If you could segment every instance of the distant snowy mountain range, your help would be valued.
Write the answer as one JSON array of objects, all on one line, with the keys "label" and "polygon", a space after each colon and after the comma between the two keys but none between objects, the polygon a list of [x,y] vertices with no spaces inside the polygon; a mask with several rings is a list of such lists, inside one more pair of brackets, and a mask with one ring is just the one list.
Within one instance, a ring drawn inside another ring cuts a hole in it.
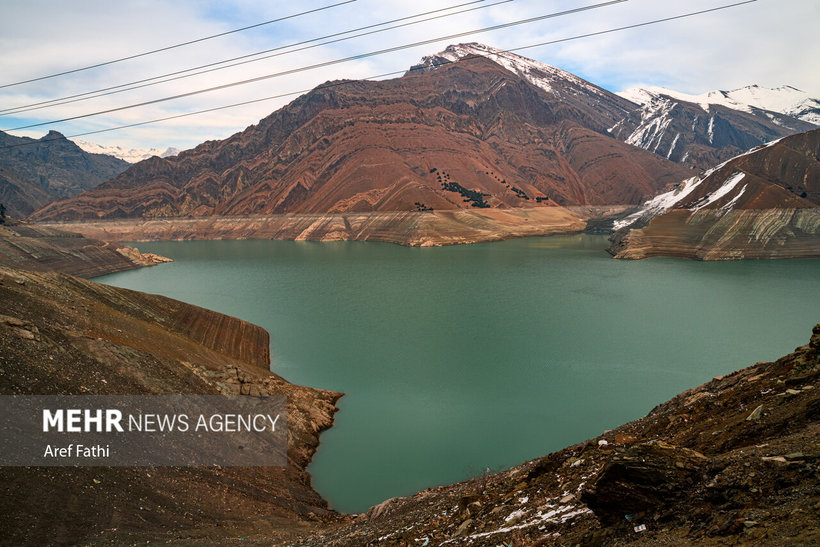
[{"label": "distant snowy mountain range", "polygon": [[167,157],[176,155],[180,152],[178,149],[169,147],[163,150],[158,148],[142,149],[126,149],[119,146],[105,146],[93,143],[78,140],[73,142],[83,150],[89,153],[96,154],[103,154],[116,157],[130,163],[136,163],[155,156],[162,157]]},{"label": "distant snowy mountain range", "polygon": [[773,89],[751,85],[731,91],[710,91],[700,95],[691,95],[660,87],[632,88],[617,94],[644,107],[659,97],[665,96],[682,101],[697,104],[707,112],[713,104],[753,114],[756,109],[782,114],[820,126],[820,100],[811,97],[805,92],[790,86],[783,86]]},{"label": "distant snowy mountain range", "polygon": [[640,106],[609,128],[608,132],[624,142],[652,151],[671,160],[704,170],[757,146],[786,136],[811,130],[820,125],[820,101],[799,90],[789,86],[770,89],[754,85],[731,91],[711,91],[697,96],[659,87],[633,88],[617,94]]}]

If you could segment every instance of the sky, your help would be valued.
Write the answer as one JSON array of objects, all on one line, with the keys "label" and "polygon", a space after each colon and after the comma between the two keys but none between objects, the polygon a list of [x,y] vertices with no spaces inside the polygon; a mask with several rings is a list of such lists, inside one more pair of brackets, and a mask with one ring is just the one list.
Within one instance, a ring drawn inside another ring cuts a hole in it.
[{"label": "sky", "polygon": [[[0,1],[0,128],[1,131],[38,138],[53,129],[70,137],[103,129],[75,139],[124,148],[190,148],[207,140],[227,138],[295,99],[298,94],[330,80],[367,78],[403,70],[452,43],[477,41],[502,49],[518,48],[731,4],[742,0],[621,0],[585,11],[455,38],[441,37],[603,3],[608,0],[304,0],[298,3],[266,0],[123,0],[115,3],[108,0],[28,0],[24,2]],[[820,98],[820,31],[820,3],[816,0],[759,0],[737,7],[648,26],[526,49],[517,53],[562,68],[611,91],[652,84],[696,95],[714,89],[730,90],[752,84],[768,87],[791,85]],[[271,49],[278,55],[252,63],[95,98],[17,113],[13,109],[154,77]],[[288,16],[285,20],[164,51],[69,74],[16,85],[8,85],[134,55]],[[290,71],[252,83],[63,122],[57,120],[124,107],[213,87]],[[106,129],[280,95],[285,96],[243,106],[112,131]],[[401,21],[415,24],[384,30],[400,23],[371,27],[372,34],[348,33],[322,40],[318,38],[436,10],[438,12]],[[384,54],[303,70],[310,66],[422,41],[430,43]],[[12,131],[32,123],[45,125]]]}]

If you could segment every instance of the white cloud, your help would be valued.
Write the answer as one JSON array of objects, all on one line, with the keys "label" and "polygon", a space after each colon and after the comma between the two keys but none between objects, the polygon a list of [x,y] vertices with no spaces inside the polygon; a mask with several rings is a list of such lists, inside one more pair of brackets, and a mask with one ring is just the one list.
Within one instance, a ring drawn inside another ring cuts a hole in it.
[{"label": "white cloud", "polygon": [[[575,73],[613,91],[636,85],[660,85],[695,94],[714,89],[732,89],[754,83],[771,87],[788,84],[820,97],[820,73],[814,66],[820,54],[820,38],[814,29],[820,18],[820,4],[812,0],[760,1],[732,9],[632,30],[526,50],[520,53]],[[70,69],[144,51],[331,4],[334,0],[312,0],[289,5],[258,0],[112,2],[92,0],[60,2],[33,1],[0,3],[1,84]],[[513,48],[720,6],[733,0],[691,0],[685,3],[632,0],[621,4],[478,35],[270,79],[253,84],[25,131],[29,135],[41,135],[50,129],[73,134],[311,88],[327,80],[364,77],[403,69],[454,41],[481,41],[500,48]],[[467,1],[393,0],[359,0],[354,3],[186,47],[67,76],[0,89],[0,108],[8,108],[148,77]],[[25,117],[0,117],[0,128],[8,128],[132,104],[399,45],[591,4],[593,2],[516,0],[498,6],[332,44],[182,80],[62,106],[29,112]],[[287,98],[162,123],[90,136],[85,140],[127,147],[191,147],[205,140],[225,137],[248,126],[294,98]]]}]

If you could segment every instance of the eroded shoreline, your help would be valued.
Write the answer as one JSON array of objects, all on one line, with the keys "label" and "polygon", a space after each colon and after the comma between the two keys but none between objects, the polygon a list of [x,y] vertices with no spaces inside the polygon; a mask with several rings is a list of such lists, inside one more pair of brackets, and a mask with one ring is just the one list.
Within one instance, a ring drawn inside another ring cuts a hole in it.
[{"label": "eroded shoreline", "polygon": [[300,214],[234,216],[228,217],[191,217],[93,220],[44,223],[42,226],[80,233],[85,236],[108,241],[143,241],[209,239],[263,239],[325,241],[342,241],[346,240],[387,242],[410,246],[435,246],[498,241],[516,238],[579,233],[586,229],[590,220],[623,212],[628,206],[615,205],[610,207],[581,207],[573,208],[547,207],[512,209],[455,210],[426,212],[408,211],[361,213]]}]

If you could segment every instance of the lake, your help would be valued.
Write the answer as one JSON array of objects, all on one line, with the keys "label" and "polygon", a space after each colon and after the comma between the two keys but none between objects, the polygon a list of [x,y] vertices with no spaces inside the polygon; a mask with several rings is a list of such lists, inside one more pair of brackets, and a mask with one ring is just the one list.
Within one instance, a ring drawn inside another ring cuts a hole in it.
[{"label": "lake", "polygon": [[103,283],[164,295],[232,315],[263,326],[271,333],[272,370],[291,382],[343,392],[334,428],[322,434],[321,446],[311,466],[314,487],[339,511],[360,512],[380,501],[509,467],[579,442],[640,416],[679,392],[755,362],[773,360],[806,343],[820,316],[820,260],[751,261],[704,263],[678,259],[614,260],[605,252],[606,236],[583,234],[439,248],[408,248],[390,244],[353,242],[326,243],[259,240],[136,243],[139,249],[174,258],[173,263],[97,278]]}]

